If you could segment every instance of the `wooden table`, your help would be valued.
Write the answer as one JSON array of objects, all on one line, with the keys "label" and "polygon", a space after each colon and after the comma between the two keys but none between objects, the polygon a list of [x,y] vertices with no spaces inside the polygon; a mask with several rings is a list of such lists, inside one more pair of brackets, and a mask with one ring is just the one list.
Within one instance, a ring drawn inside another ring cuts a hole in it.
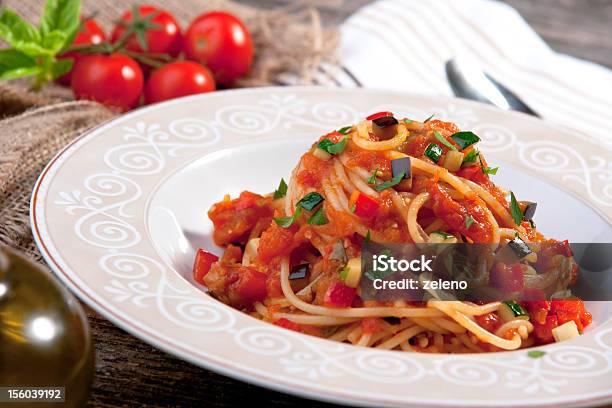
[{"label": "wooden table", "polygon": [[[225,407],[249,405],[272,407],[305,406],[331,406],[278,393],[237,381],[194,366],[158,350],[126,333],[89,309],[88,314],[96,344],[97,370],[89,404],[97,406],[139,406],[143,405],[176,406],[203,405],[209,407]],[[507,0],[506,2],[516,7],[521,13],[554,49],[612,67],[612,2],[608,0]],[[329,24],[338,23],[368,0],[346,0],[335,8],[328,6],[321,7],[325,22]],[[272,7],[284,4],[291,0],[248,0],[243,3],[264,7]]]}]

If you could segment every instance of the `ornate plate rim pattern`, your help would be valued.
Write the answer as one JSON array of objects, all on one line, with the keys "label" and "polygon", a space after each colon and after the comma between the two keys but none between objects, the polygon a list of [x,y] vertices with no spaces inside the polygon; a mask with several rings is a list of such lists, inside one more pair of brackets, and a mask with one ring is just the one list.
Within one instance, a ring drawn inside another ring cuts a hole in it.
[{"label": "ornate plate rim pattern", "polygon": [[[282,131],[321,132],[352,121],[377,108],[426,117],[433,111],[438,118],[455,120],[465,127],[475,128],[483,138],[487,151],[502,156],[532,172],[544,170],[544,179],[590,204],[608,223],[612,218],[612,168],[595,148],[598,140],[516,113],[502,112],[480,104],[444,97],[430,97],[372,90],[348,90],[305,87],[275,87],[229,91],[188,97],[139,109],[96,127],[71,143],[50,162],[36,182],[31,201],[31,224],[36,244],[56,275],[86,303],[125,330],[159,348],[195,364],[241,380],[309,398],[371,406],[447,406],[459,404],[473,406],[572,406],[612,401],[612,387],[604,380],[612,375],[612,319],[602,323],[596,330],[570,343],[545,346],[547,355],[539,359],[528,359],[525,352],[504,352],[493,355],[429,356],[362,349],[289,332],[240,313],[203,294],[165,266],[148,239],[144,217],[151,194],[165,176],[204,155],[235,144]],[[557,144],[554,138],[560,133],[583,141],[578,147]],[[531,126],[543,132],[539,139],[521,138],[520,133]],[[497,396],[482,396],[482,390],[492,386],[500,388]],[[582,393],[580,387],[592,380],[599,386]],[[228,355],[227,343],[236,348],[237,360]],[[442,385],[455,402],[438,394]],[[158,312],[155,320],[145,310]],[[567,395],[556,396],[561,388]]]}]

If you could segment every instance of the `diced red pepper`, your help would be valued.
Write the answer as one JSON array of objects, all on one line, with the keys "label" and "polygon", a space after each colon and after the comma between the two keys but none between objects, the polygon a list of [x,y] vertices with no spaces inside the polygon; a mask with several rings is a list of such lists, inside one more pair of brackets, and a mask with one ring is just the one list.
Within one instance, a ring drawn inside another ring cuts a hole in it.
[{"label": "diced red pepper", "polygon": [[590,313],[584,308],[584,304],[581,300],[575,299],[569,300],[555,300],[551,301],[550,313],[556,315],[560,325],[569,321],[574,321],[576,324],[580,333],[582,333],[584,327],[591,323],[592,317]]},{"label": "diced red pepper", "polygon": [[502,292],[510,292],[519,291],[524,288],[524,275],[519,263],[509,266],[503,263],[499,262],[493,268],[490,275],[491,284]]},{"label": "diced red pepper", "polygon": [[537,322],[532,322],[534,326],[534,332],[536,337],[544,344],[553,342],[554,338],[551,330],[555,328],[559,325],[557,317],[558,316],[550,315],[546,317],[545,322],[541,324]]},{"label": "diced red pepper", "polygon": [[493,313],[487,313],[487,314],[476,316],[475,317],[476,322],[483,328],[488,331],[494,333],[502,324],[501,318],[497,314]]},{"label": "diced red pepper", "polygon": [[298,332],[302,332],[300,325],[288,319],[284,318],[280,318],[274,322],[275,325],[291,330]]},{"label": "diced red pepper", "polygon": [[236,304],[245,307],[251,306],[255,302],[265,300],[267,293],[267,275],[250,267],[240,267],[237,274],[237,280],[230,284],[228,293],[233,304]]},{"label": "diced red pepper", "polygon": [[[523,303],[523,304],[528,311],[530,316],[531,320],[541,324],[544,324],[547,316],[550,310],[550,302],[543,300],[531,300]],[[530,291],[534,291],[538,289],[531,289],[523,292],[523,296],[525,299],[525,292],[529,292],[526,295],[534,299],[544,299],[545,294],[542,290],[538,290],[542,293],[538,294],[530,295]]]},{"label": "diced red pepper", "polygon": [[383,117],[393,116],[393,113],[388,111],[382,111],[370,115],[366,117],[366,120],[374,120]]},{"label": "diced red pepper", "polygon": [[202,249],[198,249],[194,263],[193,268],[193,274],[194,280],[198,283],[205,285],[204,281],[204,277],[210,270],[211,266],[214,262],[218,261],[219,258],[215,255]]},{"label": "diced red pepper", "polygon": [[349,287],[338,281],[334,281],[328,288],[325,294],[324,298],[324,302],[325,306],[331,307],[346,308],[350,307],[356,294],[356,289]]},{"label": "diced red pepper", "polygon": [[349,205],[352,209],[354,205],[354,213],[359,216],[363,218],[370,218],[374,216],[380,207],[380,203],[375,199],[357,190],[355,190],[351,196],[349,201]]}]

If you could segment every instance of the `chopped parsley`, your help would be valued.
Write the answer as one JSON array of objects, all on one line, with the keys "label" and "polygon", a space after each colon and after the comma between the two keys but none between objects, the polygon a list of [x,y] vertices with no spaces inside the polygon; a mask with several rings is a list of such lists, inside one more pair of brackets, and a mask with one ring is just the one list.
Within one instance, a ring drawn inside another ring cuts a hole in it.
[{"label": "chopped parsley", "polygon": [[350,132],[350,131],[352,128],[352,126],[347,126],[338,130],[339,133],[345,135]]},{"label": "chopped parsley", "polygon": [[308,211],[311,211],[317,206],[324,201],[323,196],[316,192],[311,192],[306,195],[301,199],[297,202],[296,206],[304,209]]},{"label": "chopped parsley", "polygon": [[353,204],[349,209],[349,210],[351,213],[355,213],[356,209],[356,204]]},{"label": "chopped parsley", "polygon": [[278,187],[275,191],[274,190],[273,197],[274,199],[278,199],[284,197],[286,194],[288,186],[287,185],[283,178],[282,177]]},{"label": "chopped parsley", "polygon": [[450,137],[459,145],[461,150],[463,150],[468,147],[480,141],[481,140],[477,135],[470,131],[464,131],[460,132],[457,132]]},{"label": "chopped parsley", "polygon": [[318,143],[317,147],[323,150],[332,155],[340,154],[345,148],[349,137],[344,137],[340,142],[334,143],[328,139],[323,139]]},{"label": "chopped parsley", "polygon": [[405,118],[406,119],[403,119],[404,124],[408,125],[413,123],[413,120]]},{"label": "chopped parsley", "polygon": [[468,214],[465,218],[465,223],[466,229],[469,229],[470,227],[474,222],[474,220],[472,216]]},{"label": "chopped parsley", "polygon": [[311,225],[324,225],[328,223],[329,222],[325,214],[324,209],[325,208],[321,207],[308,219],[307,223]]},{"label": "chopped parsley", "polygon": [[444,145],[450,149],[453,150],[457,151],[458,149],[443,136],[440,132],[436,131],[434,131],[434,135],[436,139],[437,139]]},{"label": "chopped parsley", "polygon": [[537,350],[530,350],[532,351],[528,351],[527,356],[535,359],[543,357],[546,353],[545,351]]},{"label": "chopped parsley", "polygon": [[377,191],[381,191],[396,185],[401,182],[405,175],[405,174],[406,173],[402,172],[397,175],[391,179],[380,184],[375,186],[374,189]]},{"label": "chopped parsley", "polygon": [[441,236],[445,239],[449,239],[455,237],[451,234],[449,234],[442,231],[433,231],[432,234],[436,234]]},{"label": "chopped parsley", "polygon": [[524,216],[521,210],[518,202],[513,192],[510,192],[511,195],[510,210],[512,217],[516,225],[521,225]]},{"label": "chopped parsley", "polygon": [[302,211],[301,207],[298,207],[292,216],[280,217],[274,218],[275,223],[282,228],[289,228],[295,221],[297,219],[300,217]]},{"label": "chopped parsley", "polygon": [[368,184],[374,184],[376,183],[376,179],[379,168],[377,167],[373,172],[371,176],[367,181]]},{"label": "chopped parsley", "polygon": [[348,275],[349,270],[348,266],[344,266],[340,271],[340,279],[343,281],[345,281]]}]

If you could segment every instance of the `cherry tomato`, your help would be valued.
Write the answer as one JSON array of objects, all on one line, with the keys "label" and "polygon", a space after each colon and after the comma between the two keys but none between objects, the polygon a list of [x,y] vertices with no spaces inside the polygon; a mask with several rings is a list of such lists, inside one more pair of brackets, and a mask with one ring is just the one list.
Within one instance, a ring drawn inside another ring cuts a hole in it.
[{"label": "cherry tomato", "polygon": [[125,12],[120,19],[120,23],[116,24],[112,33],[112,42],[115,43],[120,39],[127,29],[125,25],[135,22],[137,26],[142,25],[138,21],[155,12],[155,16],[150,19],[150,24],[159,26],[155,28],[140,27],[144,32],[147,45],[147,49],[143,50],[138,40],[136,35],[132,34],[128,39],[126,43],[126,49],[132,51],[140,53],[146,52],[152,54],[166,54],[176,57],[181,50],[182,39],[180,27],[175,18],[168,12],[149,5],[138,6],[138,17],[135,21],[132,10]]},{"label": "cherry tomato", "polygon": [[[96,21],[92,19],[82,20],[81,26],[73,41],[72,46],[77,46],[94,45],[99,44],[106,40],[105,34]],[[84,54],[74,51],[70,51],[59,56],[58,59],[74,58],[74,64],[76,64],[78,58],[79,58]],[[64,85],[70,85],[72,73],[72,69],[71,71],[57,79],[58,82]]]},{"label": "cherry tomato", "polygon": [[210,12],[199,16],[191,24],[185,33],[183,47],[187,58],[197,61],[206,66],[213,72],[218,83],[224,86],[228,86],[236,79],[245,75],[250,69],[253,58],[253,46],[250,34],[242,22],[232,15],[224,12]]},{"label": "cherry tomato", "polygon": [[143,89],[144,78],[139,65],[131,58],[119,53],[108,55],[101,55],[97,54],[82,56],[77,62],[72,72],[71,87],[76,98],[93,100],[123,110],[128,110],[137,104]]},{"label": "cherry tomato", "polygon": [[151,74],[147,81],[145,89],[145,103],[150,104],[183,96],[214,91],[215,87],[214,80],[208,69],[197,63],[190,61],[178,61],[167,64],[156,70]]}]

